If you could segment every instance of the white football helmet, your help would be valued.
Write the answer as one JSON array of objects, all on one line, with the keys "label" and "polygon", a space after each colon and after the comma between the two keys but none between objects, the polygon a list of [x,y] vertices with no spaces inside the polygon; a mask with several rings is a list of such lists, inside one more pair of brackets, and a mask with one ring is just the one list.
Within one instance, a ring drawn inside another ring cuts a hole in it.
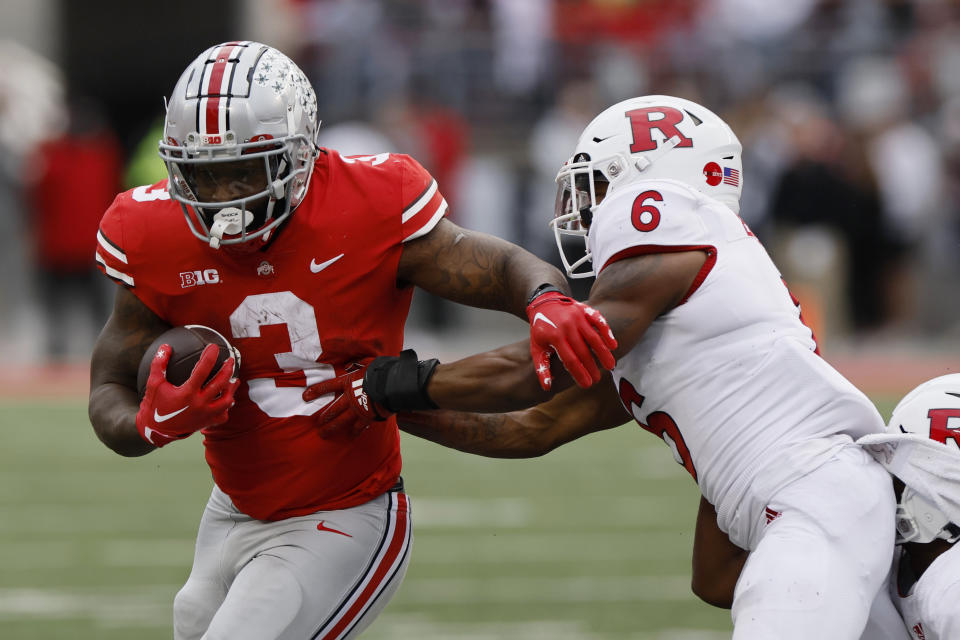
[{"label": "white football helmet", "polygon": [[[913,434],[935,441],[960,452],[960,374],[951,374],[932,379],[920,385],[905,396],[894,409],[887,427],[887,432],[891,434]],[[952,543],[960,538],[960,523],[954,523],[931,501],[920,495],[910,487],[906,485],[898,502],[896,515],[897,543],[910,542],[927,543],[939,538]]]},{"label": "white football helmet", "polygon": [[218,44],[201,53],[183,72],[167,104],[164,134],[158,150],[168,170],[170,195],[180,203],[192,233],[214,248],[259,239],[265,243],[270,233],[304,200],[318,151],[317,136],[319,125],[316,96],[310,82],[296,64],[278,50],[256,42],[242,41]]},{"label": "white football helmet", "polygon": [[613,105],[598,115],[583,131],[572,157],[561,168],[557,176],[558,190],[554,219],[551,223],[564,266],[571,278],[594,276],[589,248],[582,257],[569,260],[562,244],[562,236],[577,236],[586,244],[589,226],[596,207],[605,196],[636,180],[665,178],[682,182],[720,201],[738,213],[742,184],[741,144],[729,126],[715,114],[699,104],[676,97],[653,95],[629,99]]}]

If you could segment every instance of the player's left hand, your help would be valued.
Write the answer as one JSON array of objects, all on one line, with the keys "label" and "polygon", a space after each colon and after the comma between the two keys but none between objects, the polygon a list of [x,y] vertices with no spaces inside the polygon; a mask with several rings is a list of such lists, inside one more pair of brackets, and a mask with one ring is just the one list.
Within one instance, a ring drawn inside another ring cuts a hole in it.
[{"label": "player's left hand", "polygon": [[555,351],[566,369],[580,387],[587,388],[600,380],[602,375],[597,363],[609,370],[615,366],[615,358],[612,351],[618,345],[607,322],[598,311],[555,290],[550,290],[534,298],[526,309],[531,328],[530,341],[531,354],[541,388],[548,391],[552,385],[550,366],[551,351]]},{"label": "player's left hand", "polygon": [[363,390],[364,377],[370,360],[364,363],[353,364],[341,375],[312,385],[306,388],[302,395],[304,401],[309,402],[332,392],[336,396],[315,417],[322,438],[329,438],[342,431],[353,438],[370,426],[372,422],[385,420],[393,413],[374,403]]}]

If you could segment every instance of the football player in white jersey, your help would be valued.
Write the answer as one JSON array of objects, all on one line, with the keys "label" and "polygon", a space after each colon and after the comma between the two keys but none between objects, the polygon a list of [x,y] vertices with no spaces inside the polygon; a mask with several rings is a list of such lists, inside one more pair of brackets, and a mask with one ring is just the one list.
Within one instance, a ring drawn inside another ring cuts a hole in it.
[{"label": "football player in white jersey", "polygon": [[[960,374],[950,374],[927,381],[906,395],[893,411],[885,433],[864,436],[858,441],[892,474],[896,498],[896,553],[889,583],[890,600],[898,613],[876,609],[871,615],[872,632],[863,636],[864,640],[892,637],[908,637],[912,640],[948,640],[960,638],[960,610],[956,604],[960,599],[960,548],[955,545],[960,535]],[[731,544],[726,536],[716,528],[711,506],[703,500],[698,516],[694,548],[693,591],[710,604],[728,608],[747,552]]]},{"label": "football player in white jersey", "polygon": [[892,599],[901,615],[912,640],[953,640],[960,637],[960,551],[955,544],[960,537],[960,373],[935,378],[922,384],[905,396],[893,411],[885,434],[864,436],[860,441],[893,476],[897,498],[896,524],[899,555],[896,561],[890,584]]},{"label": "football player in white jersey", "polygon": [[[571,235],[587,249],[583,258],[562,258],[571,277],[597,275],[587,303],[605,316],[617,340],[617,364],[604,383],[576,389],[562,371],[545,383],[528,373],[531,357],[526,341],[441,366],[411,354],[374,360],[368,367],[313,386],[303,397],[340,393],[334,403],[343,421],[368,420],[413,406],[506,414],[428,412],[401,417],[407,431],[464,451],[497,456],[535,456],[590,432],[619,425],[630,418],[662,439],[698,484],[704,499],[716,507],[718,526],[734,544],[749,551],[733,599],[734,639],[859,639],[873,601],[882,590],[892,561],[894,498],[888,474],[854,439],[883,430],[883,421],[871,402],[818,355],[814,338],[766,251],[738,216],[741,187],[741,145],[727,124],[698,103],[667,96],[647,96],[624,101],[605,110],[586,127],[570,160],[560,170],[555,229],[562,254],[564,237]],[[546,321],[532,313],[532,325]]]}]

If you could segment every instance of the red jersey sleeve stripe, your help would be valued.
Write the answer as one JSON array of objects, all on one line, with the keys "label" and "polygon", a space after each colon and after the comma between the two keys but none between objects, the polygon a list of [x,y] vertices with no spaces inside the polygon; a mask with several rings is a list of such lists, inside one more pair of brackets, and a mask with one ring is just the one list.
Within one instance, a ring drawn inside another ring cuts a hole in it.
[{"label": "red jersey sleeve stripe", "polygon": [[120,282],[122,282],[130,286],[134,286],[134,281],[133,277],[123,272],[108,265],[98,248],[95,259],[100,269],[108,276]]},{"label": "red jersey sleeve stripe", "polygon": [[[447,212],[448,206],[445,200],[442,200],[440,205],[426,221],[412,232],[408,231],[416,225],[406,225],[403,230],[405,234],[403,242],[409,241],[424,235],[434,228],[439,221]],[[419,217],[413,221],[419,224]]]},{"label": "red jersey sleeve stripe", "polygon": [[414,217],[433,202],[438,191],[438,185],[434,178],[428,186],[414,201],[404,209],[402,216],[402,222],[405,223]]},{"label": "red jersey sleeve stripe", "polygon": [[98,230],[97,237],[99,248],[99,250],[103,250],[125,264],[128,262],[125,252],[122,249],[103,234],[102,230]]},{"label": "red jersey sleeve stripe", "polygon": [[336,640],[347,636],[400,570],[409,552],[412,529],[409,515],[409,505],[407,496],[403,493],[387,493],[392,502],[390,520],[388,527],[377,554],[364,576],[340,607],[316,633],[312,636],[313,640]]},{"label": "red jersey sleeve stripe", "polygon": [[446,201],[438,191],[434,191],[430,199],[419,206],[415,214],[411,216],[404,215],[401,229],[404,242],[421,236],[429,232],[446,213],[448,208]]}]

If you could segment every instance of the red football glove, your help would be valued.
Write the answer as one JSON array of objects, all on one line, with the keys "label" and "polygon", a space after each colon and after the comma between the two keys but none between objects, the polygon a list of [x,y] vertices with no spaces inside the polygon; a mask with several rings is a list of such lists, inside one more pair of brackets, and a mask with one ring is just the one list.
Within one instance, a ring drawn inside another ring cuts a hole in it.
[{"label": "red football glove", "polygon": [[144,396],[136,417],[136,426],[143,439],[157,447],[162,447],[176,440],[182,439],[201,429],[226,423],[229,409],[234,405],[234,395],[240,381],[231,378],[234,370],[234,358],[228,358],[207,385],[202,385],[213,370],[216,363],[218,349],[216,345],[207,345],[187,381],[179,387],[166,380],[166,369],[172,353],[170,345],[161,345],[152,362]]},{"label": "red football glove", "polygon": [[364,376],[371,359],[362,364],[352,364],[343,375],[313,384],[304,390],[302,397],[305,402],[309,402],[327,394],[335,394],[334,399],[325,406],[315,417],[322,438],[329,438],[340,432],[346,432],[350,437],[354,437],[370,426],[371,422],[386,420],[392,413],[369,399],[363,388]]},{"label": "red football glove", "polygon": [[552,384],[550,365],[551,350],[555,351],[569,373],[580,387],[587,388],[601,379],[601,372],[595,361],[594,356],[605,369],[612,369],[616,362],[611,350],[617,347],[617,343],[606,321],[598,311],[557,291],[548,291],[533,299],[526,310],[531,326],[530,346],[532,358],[541,387],[548,391]]}]

